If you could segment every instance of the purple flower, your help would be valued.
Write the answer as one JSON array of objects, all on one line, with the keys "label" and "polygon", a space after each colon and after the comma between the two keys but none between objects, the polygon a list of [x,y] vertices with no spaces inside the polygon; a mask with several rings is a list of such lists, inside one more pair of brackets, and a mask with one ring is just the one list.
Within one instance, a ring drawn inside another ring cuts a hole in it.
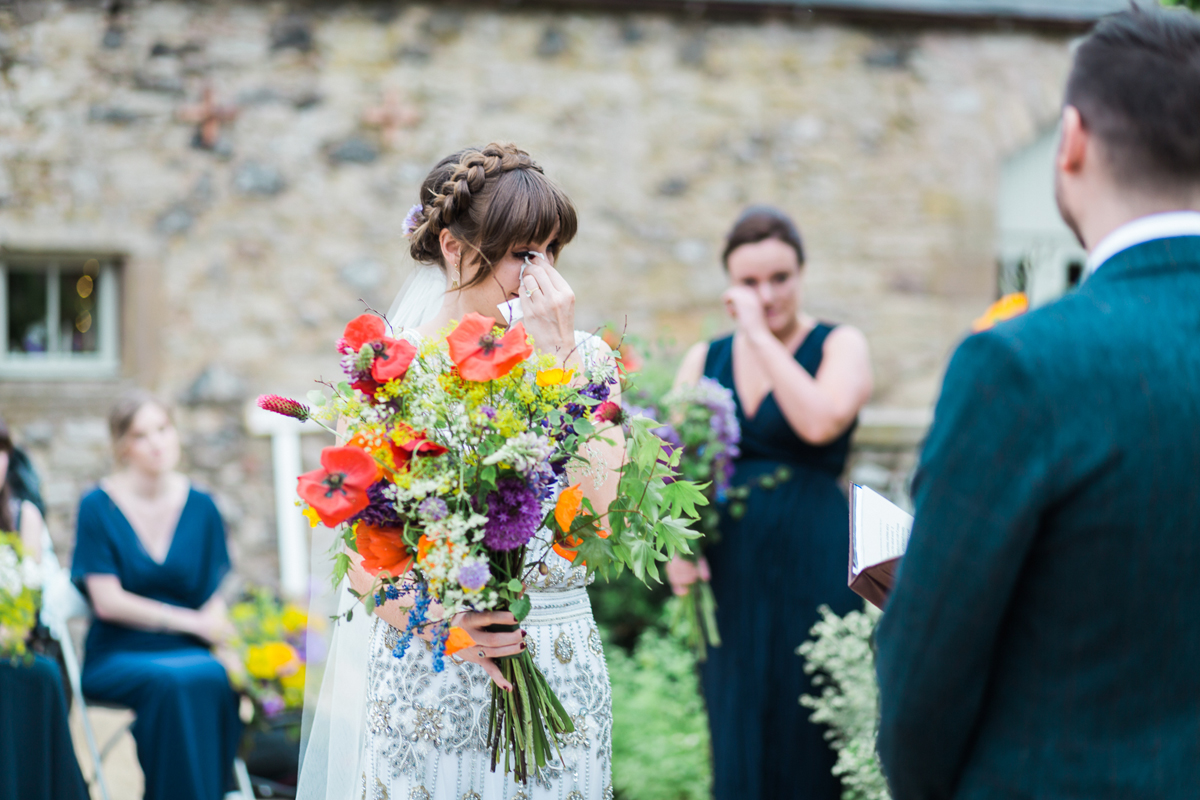
[{"label": "purple flower", "polygon": [[268,695],[261,702],[263,712],[266,717],[270,718],[274,717],[286,709],[286,705],[283,699],[276,695]]},{"label": "purple flower", "polygon": [[387,497],[383,492],[389,484],[386,480],[380,480],[368,487],[367,492],[370,505],[350,520],[350,524],[361,522],[374,527],[401,527],[403,523],[395,508],[393,500]]},{"label": "purple flower", "polygon": [[403,237],[410,238],[416,230],[424,221],[423,205],[419,203],[412,206],[409,210],[403,222]]},{"label": "purple flower", "polygon": [[489,420],[494,418],[496,414],[496,409],[492,407],[487,405],[479,406],[479,411],[485,415]]},{"label": "purple flower", "polygon": [[484,545],[492,550],[509,551],[524,546],[533,536],[541,519],[541,508],[537,493],[517,477],[507,477],[497,481],[497,489],[487,496],[488,520],[484,527]]},{"label": "purple flower", "polygon": [[478,591],[486,585],[491,577],[490,569],[487,563],[481,561],[468,564],[460,568],[458,575],[458,582],[465,589],[471,591]]},{"label": "purple flower", "polygon": [[433,521],[439,521],[445,518],[448,514],[448,507],[443,499],[436,497],[428,497],[418,505],[418,513]]}]

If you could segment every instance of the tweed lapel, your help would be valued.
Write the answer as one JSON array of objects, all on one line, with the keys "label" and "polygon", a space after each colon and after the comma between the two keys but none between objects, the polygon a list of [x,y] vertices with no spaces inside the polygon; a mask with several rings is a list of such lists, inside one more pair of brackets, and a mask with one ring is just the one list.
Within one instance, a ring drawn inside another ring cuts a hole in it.
[{"label": "tweed lapel", "polygon": [[1101,285],[1111,282],[1152,275],[1186,272],[1200,272],[1200,236],[1182,236],[1154,240],[1136,245],[1117,254],[1099,267],[1085,283]]}]

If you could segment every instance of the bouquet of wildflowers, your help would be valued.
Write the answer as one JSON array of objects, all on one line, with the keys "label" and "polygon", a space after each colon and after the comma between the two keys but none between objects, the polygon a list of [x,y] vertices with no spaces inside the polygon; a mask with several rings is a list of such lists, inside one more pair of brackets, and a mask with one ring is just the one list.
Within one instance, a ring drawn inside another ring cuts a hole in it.
[{"label": "bouquet of wildflowers", "polygon": [[[658,564],[678,552],[686,552],[704,495],[690,481],[668,482],[674,471],[650,420],[633,421],[615,502],[607,509],[594,509],[579,483],[565,488],[567,467],[574,462],[600,479],[580,453],[620,422],[620,408],[608,399],[617,377],[610,363],[586,365],[578,376],[548,356],[536,356],[521,323],[503,331],[490,318],[470,313],[445,336],[414,343],[389,336],[383,319],[365,314],[349,323],[338,345],[347,377],[328,398],[320,391],[310,394],[311,406],[273,396],[260,398],[260,407],[325,424],[340,416],[346,426],[346,444],[323,450],[320,469],[300,477],[299,492],[309,515],[332,527],[343,526],[343,545],[361,555],[363,568],[376,578],[370,593],[362,598],[368,610],[387,600],[409,601],[408,623],[393,654],[402,658],[418,630],[432,632],[434,670],[442,671],[445,656],[474,643],[466,632],[448,623],[460,611],[508,610],[520,622],[532,607],[525,589],[545,563],[527,563],[527,546],[541,527],[553,536],[553,549],[573,563],[607,575],[628,567],[639,579],[658,578]],[[489,733],[493,770],[500,763],[521,782],[544,766],[557,750],[559,736],[573,731],[573,723],[527,651],[497,661],[513,692],[493,686]],[[340,582],[350,565],[344,550],[335,556],[334,580]]]},{"label": "bouquet of wildflowers", "polygon": [[[665,436],[676,449],[679,473],[683,479],[703,484],[706,497],[713,502],[700,510],[697,528],[707,542],[715,542],[719,534],[719,512],[716,505],[726,501],[730,492],[735,459],[739,454],[740,430],[732,394],[726,387],[708,378],[701,378],[695,385],[681,387],[667,394],[662,401],[664,414],[671,422],[671,429]],[[688,594],[674,602],[673,627],[693,648],[699,661],[705,659],[707,646],[720,646],[721,642],[715,618],[715,601],[707,578],[703,573],[701,579],[690,588]]]},{"label": "bouquet of wildflowers", "polygon": [[254,704],[255,721],[269,722],[287,711],[297,710],[303,707],[306,664],[306,613],[295,605],[282,603],[270,590],[258,588],[250,591],[245,599],[231,606],[230,617],[236,632],[233,647],[245,672],[233,673],[236,686]]},{"label": "bouquet of wildflowers", "polygon": [[15,664],[27,658],[27,640],[37,621],[41,587],[40,571],[33,559],[26,556],[19,535],[15,533],[0,532],[0,658]]}]

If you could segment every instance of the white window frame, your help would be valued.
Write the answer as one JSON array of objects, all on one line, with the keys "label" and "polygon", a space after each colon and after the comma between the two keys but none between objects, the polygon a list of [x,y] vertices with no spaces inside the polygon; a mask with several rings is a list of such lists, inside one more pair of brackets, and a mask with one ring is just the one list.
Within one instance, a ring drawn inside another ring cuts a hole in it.
[{"label": "white window frame", "polygon": [[[55,380],[111,378],[119,375],[120,359],[120,279],[119,258],[111,255],[22,253],[18,254],[0,254],[0,334],[3,338],[0,348],[0,379]],[[71,267],[94,257],[100,266],[95,289],[96,297],[97,353],[55,352],[59,334],[57,325],[49,324],[47,353],[41,354],[14,353],[9,351],[8,330],[8,276],[10,260],[23,267],[31,263],[34,270],[44,272],[48,281],[47,302],[47,320],[57,320],[59,313],[60,273],[64,266]]]}]

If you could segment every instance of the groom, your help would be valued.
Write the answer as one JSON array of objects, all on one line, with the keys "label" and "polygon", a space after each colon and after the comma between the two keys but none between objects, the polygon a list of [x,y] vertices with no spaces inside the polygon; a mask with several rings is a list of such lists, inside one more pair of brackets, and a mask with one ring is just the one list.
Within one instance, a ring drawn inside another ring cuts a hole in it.
[{"label": "groom", "polygon": [[1130,11],[1106,19],[1079,45],[1068,83],[1055,174],[1060,212],[1090,253],[1086,284],[1062,300],[966,340],[952,358],[914,487],[915,525],[895,589],[877,632],[881,712],[879,751],[895,800],[955,798],[1200,798],[1200,212],[1200,19],[1186,12]]}]

